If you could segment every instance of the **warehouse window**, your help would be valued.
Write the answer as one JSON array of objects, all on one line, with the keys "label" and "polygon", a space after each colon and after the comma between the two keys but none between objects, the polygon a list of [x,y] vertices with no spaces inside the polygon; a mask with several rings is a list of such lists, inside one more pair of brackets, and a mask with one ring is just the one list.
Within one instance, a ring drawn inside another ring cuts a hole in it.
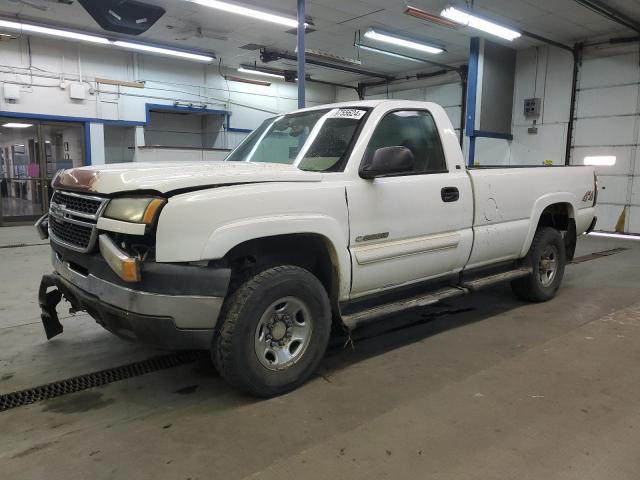
[{"label": "warehouse window", "polygon": [[436,125],[431,114],[425,111],[404,110],[389,113],[378,123],[369,143],[365,157],[369,159],[377,149],[385,147],[402,146],[411,150],[414,156],[414,173],[441,173],[447,171],[446,162]]}]

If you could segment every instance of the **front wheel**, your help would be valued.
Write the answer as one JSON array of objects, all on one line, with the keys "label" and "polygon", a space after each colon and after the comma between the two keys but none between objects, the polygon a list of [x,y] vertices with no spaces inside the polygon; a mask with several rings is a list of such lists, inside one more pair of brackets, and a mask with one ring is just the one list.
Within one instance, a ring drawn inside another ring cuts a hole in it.
[{"label": "front wheel", "polygon": [[542,227],[536,233],[529,251],[524,260],[524,265],[530,266],[532,270],[529,276],[512,281],[511,286],[517,297],[524,300],[536,302],[542,302],[547,301],[554,297],[562,282],[566,261],[566,252],[563,239],[559,231],[550,227]]},{"label": "front wheel", "polygon": [[331,328],[331,309],[327,293],[321,282],[310,272],[300,267],[287,265],[270,268],[255,275],[233,292],[226,302],[220,330],[214,339],[212,353],[215,366],[223,378],[232,385],[253,395],[268,397],[282,394],[299,386],[315,371],[325,352]]}]

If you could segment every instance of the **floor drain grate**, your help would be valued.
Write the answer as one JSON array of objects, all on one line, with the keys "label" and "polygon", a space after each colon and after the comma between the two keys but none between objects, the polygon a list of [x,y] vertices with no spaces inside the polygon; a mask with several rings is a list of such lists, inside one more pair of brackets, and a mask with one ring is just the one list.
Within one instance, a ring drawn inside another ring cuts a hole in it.
[{"label": "floor drain grate", "polygon": [[598,252],[596,252],[575,258],[569,263],[573,264],[577,264],[596,259],[612,255],[628,250],[628,248],[620,247],[612,249]]},{"label": "floor drain grate", "polygon": [[21,243],[5,245],[0,245],[0,249],[22,248],[26,247],[35,246],[48,245],[48,241],[47,243]]},{"label": "floor drain grate", "polygon": [[158,356],[137,362],[75,377],[23,390],[0,395],[0,412],[34,403],[39,401],[53,398],[126,379],[143,375],[149,373],[190,363],[207,357],[207,351],[182,351]]}]

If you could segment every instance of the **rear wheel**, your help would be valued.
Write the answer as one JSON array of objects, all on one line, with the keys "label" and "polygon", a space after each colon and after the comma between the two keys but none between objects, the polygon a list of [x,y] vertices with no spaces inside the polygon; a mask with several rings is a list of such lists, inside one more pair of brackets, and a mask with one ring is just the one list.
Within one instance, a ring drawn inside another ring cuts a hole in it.
[{"label": "rear wheel", "polygon": [[315,276],[303,268],[288,265],[270,268],[253,276],[237,288],[226,302],[219,334],[214,339],[212,353],[215,366],[223,378],[232,385],[254,395],[267,397],[282,394],[299,386],[315,371],[325,352],[331,328],[331,308],[325,288]]},{"label": "rear wheel", "polygon": [[511,284],[514,293],[520,298],[528,301],[541,302],[549,300],[554,297],[562,281],[566,262],[566,253],[563,239],[559,231],[550,227],[542,227],[536,233],[529,251],[524,260],[524,265],[530,266],[532,270],[529,276],[515,280]]}]

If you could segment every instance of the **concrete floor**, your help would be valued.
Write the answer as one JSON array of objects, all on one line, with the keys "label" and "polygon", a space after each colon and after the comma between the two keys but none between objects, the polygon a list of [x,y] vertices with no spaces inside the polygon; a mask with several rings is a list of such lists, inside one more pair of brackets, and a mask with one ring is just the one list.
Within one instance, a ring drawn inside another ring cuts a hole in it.
[{"label": "concrete floor", "polygon": [[[226,387],[206,361],[165,370],[0,413],[0,479],[229,479],[416,479],[638,479],[640,463],[640,241],[588,237],[580,240],[578,255],[624,246],[628,251],[567,267],[565,283],[554,301],[543,304],[526,304],[513,299],[507,285],[393,319],[358,332],[353,350],[334,342],[317,376],[299,390],[272,400],[255,400]],[[48,343],[40,327],[36,296],[40,274],[49,271],[48,245],[0,248],[0,394],[150,357],[158,352],[119,340],[101,329],[86,314],[64,319],[65,333]],[[29,229],[0,228],[0,246],[38,242]]]}]

